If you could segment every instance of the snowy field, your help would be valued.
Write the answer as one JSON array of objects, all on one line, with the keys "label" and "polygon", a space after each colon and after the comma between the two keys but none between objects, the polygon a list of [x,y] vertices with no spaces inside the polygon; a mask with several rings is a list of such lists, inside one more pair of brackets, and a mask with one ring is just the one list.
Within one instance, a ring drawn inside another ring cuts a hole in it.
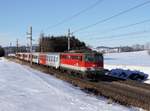
[{"label": "snowy field", "polygon": [[38,71],[32,69],[26,66],[23,66],[6,60],[2,58],[0,60],[0,111],[137,111],[141,110],[137,108],[125,107],[116,103],[108,104],[108,100],[100,97],[96,98],[95,96],[89,95],[76,88],[69,84],[63,81],[51,76]]},{"label": "snowy field", "polygon": [[104,55],[104,63],[105,63],[104,67],[108,69],[112,69],[119,68],[125,69],[138,70],[145,73],[149,75],[149,77],[147,81],[144,82],[149,83],[150,83],[150,55],[148,55],[147,51],[140,51],[138,52],[132,52],[116,53],[112,53]]}]

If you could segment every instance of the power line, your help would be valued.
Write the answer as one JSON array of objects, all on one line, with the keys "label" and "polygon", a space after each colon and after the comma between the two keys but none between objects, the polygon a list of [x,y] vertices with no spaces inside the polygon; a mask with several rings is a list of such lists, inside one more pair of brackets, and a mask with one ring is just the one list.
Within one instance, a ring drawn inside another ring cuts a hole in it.
[{"label": "power line", "polygon": [[[135,35],[143,34],[148,33],[150,33],[150,30],[142,30],[144,31],[139,31],[127,33],[117,35],[107,36],[101,37],[91,38],[93,39],[89,38],[89,39],[93,40],[94,39],[102,39],[100,40],[104,39],[102,40],[107,39],[109,39],[110,40],[115,38],[128,36]],[[87,37],[86,36],[86,38],[87,38]]]},{"label": "power line", "polygon": [[[102,43],[108,43],[105,41],[111,41],[112,42],[113,40],[117,41],[115,40],[119,40],[120,43],[120,40],[126,41],[124,39],[123,40],[121,36],[120,39],[118,36],[118,38],[114,38],[110,40],[109,39],[105,40],[98,40],[95,42]],[[125,38],[129,38],[130,40],[133,39],[137,39],[138,38],[139,39],[144,38],[148,38],[149,37],[150,39],[150,36],[135,36],[131,37],[132,36],[128,37]],[[88,40],[87,42],[89,42]],[[129,42],[128,40],[127,42]]]},{"label": "power line", "polygon": [[[113,40],[123,40],[123,38],[121,37],[118,37],[114,38],[110,39],[112,40],[108,39],[103,39],[103,41],[100,40],[96,42],[106,42],[106,40],[112,41]],[[132,36],[134,37],[129,36],[124,39],[128,38],[131,39],[133,39],[137,38],[135,39],[140,38],[150,37],[150,36],[139,36],[141,37],[137,36]]]},{"label": "power line", "polygon": [[82,27],[78,29],[73,32],[74,33],[87,29],[97,25],[98,24],[103,23],[112,19],[119,16],[129,12],[133,10],[143,6],[150,3],[150,0],[145,2],[144,2],[135,6],[120,12],[111,16],[104,19],[98,21],[92,24],[88,25],[84,27]]},{"label": "power line", "polygon": [[[137,38],[135,39],[148,37],[150,38],[150,36],[141,36],[139,38],[139,35],[135,36],[131,36],[133,37],[129,36],[123,38],[122,36],[118,36],[114,38],[110,38],[112,39],[108,38],[102,39],[95,41],[98,42],[104,43],[102,42],[106,43],[107,40],[108,42],[108,40],[112,42],[113,40],[117,41],[115,40],[123,40],[129,38],[129,39],[133,39]],[[150,33],[150,31],[148,32],[146,33]],[[141,32],[140,36],[141,35],[142,34]],[[143,34],[144,34],[144,33],[143,32]],[[136,34],[135,33],[135,35],[136,35]]]},{"label": "power line", "polygon": [[[99,32],[106,33],[114,31],[124,29],[138,25],[150,22],[150,19],[148,19],[138,22],[126,25],[124,25],[116,27],[109,29],[103,30],[105,31],[101,31]],[[93,36],[94,35],[98,35],[96,34],[90,33],[92,34],[83,35],[86,36],[92,35]]]},{"label": "power line", "polygon": [[66,18],[59,22],[54,25],[51,26],[46,29],[46,30],[54,28],[65,23],[66,22],[67,22],[71,20],[85,12],[93,8],[102,2],[104,0],[97,0],[95,3],[82,10],[77,13],[75,13],[75,14],[71,16]]},{"label": "power line", "polygon": [[[150,19],[146,19],[148,20],[145,20],[138,22],[127,25],[121,26],[114,28],[113,28],[108,31],[114,31],[127,28],[138,25],[145,23],[150,22]],[[106,31],[105,30],[105,32],[106,32]]]}]

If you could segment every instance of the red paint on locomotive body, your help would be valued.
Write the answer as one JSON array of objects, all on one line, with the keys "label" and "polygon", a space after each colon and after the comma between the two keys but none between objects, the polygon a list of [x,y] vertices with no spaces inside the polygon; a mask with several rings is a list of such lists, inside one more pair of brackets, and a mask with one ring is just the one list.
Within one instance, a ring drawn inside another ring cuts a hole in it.
[{"label": "red paint on locomotive body", "polygon": [[62,53],[61,56],[61,60],[60,62],[62,67],[65,67],[71,69],[84,71],[91,70],[93,71],[98,69],[102,69],[103,67],[103,59],[102,55],[96,55],[88,53]]},{"label": "red paint on locomotive body", "polygon": [[61,62],[60,60],[61,64],[66,64],[75,66],[78,65],[80,67],[84,66],[83,65],[83,60],[82,62],[83,55],[81,54],[73,54],[65,53],[63,54],[62,52],[61,56],[61,60],[60,58]]},{"label": "red paint on locomotive body", "polygon": [[40,54],[39,57],[39,64],[44,65],[46,65],[46,54]]}]

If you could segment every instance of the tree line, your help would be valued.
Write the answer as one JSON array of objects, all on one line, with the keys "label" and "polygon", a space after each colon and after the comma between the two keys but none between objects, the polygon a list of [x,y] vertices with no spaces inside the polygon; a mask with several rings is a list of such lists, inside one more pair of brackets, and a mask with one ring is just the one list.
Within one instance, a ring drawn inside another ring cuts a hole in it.
[{"label": "tree line", "polygon": [[4,56],[5,54],[5,53],[4,49],[0,46],[0,57]]},{"label": "tree line", "polygon": [[[40,38],[39,42],[39,46],[37,51],[40,52],[63,52],[68,50],[68,37],[66,36],[46,36],[42,35]],[[76,50],[87,49],[87,48],[84,42],[79,41],[78,39],[73,36],[74,37],[70,37],[70,49],[72,50]]]}]

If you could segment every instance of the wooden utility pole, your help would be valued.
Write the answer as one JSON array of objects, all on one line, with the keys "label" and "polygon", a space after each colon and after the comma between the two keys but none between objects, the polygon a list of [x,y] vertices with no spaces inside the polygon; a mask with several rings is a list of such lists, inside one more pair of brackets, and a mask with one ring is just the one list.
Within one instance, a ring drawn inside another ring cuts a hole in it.
[{"label": "wooden utility pole", "polygon": [[70,49],[70,38],[71,32],[70,34],[70,29],[68,29],[68,52]]},{"label": "wooden utility pole", "polygon": [[9,52],[11,55],[12,51],[12,43],[10,41],[10,45],[9,48],[10,52]]},{"label": "wooden utility pole", "polygon": [[18,53],[19,43],[17,38],[16,41],[16,53]]},{"label": "wooden utility pole", "polygon": [[32,39],[33,41],[32,36],[32,25],[29,30],[29,32],[27,32],[28,37],[27,37],[30,41],[30,64],[32,67]]}]

